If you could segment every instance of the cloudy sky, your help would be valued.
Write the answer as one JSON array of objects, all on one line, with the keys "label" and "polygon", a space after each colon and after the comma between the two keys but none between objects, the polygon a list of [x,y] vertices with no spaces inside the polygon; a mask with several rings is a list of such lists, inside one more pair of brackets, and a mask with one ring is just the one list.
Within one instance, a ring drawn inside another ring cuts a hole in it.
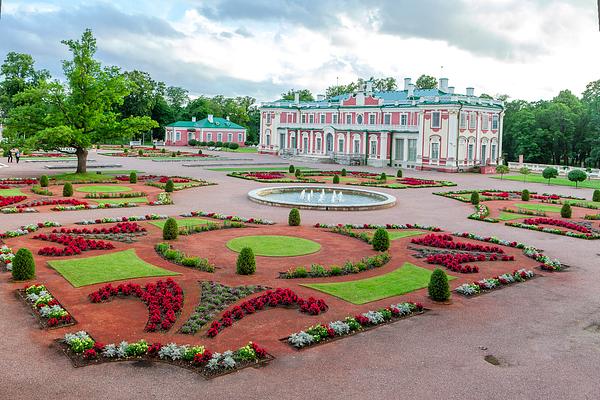
[{"label": "cloudy sky", "polygon": [[193,94],[251,95],[261,101],[273,100],[289,88],[306,88],[321,94],[330,84],[351,82],[360,77],[417,77],[422,73],[448,77],[458,93],[468,86],[476,87],[476,93],[509,94],[512,98],[535,99],[552,97],[565,87],[579,95],[589,81],[600,79],[600,39],[596,0],[300,0],[150,0],[122,1],[83,0],[4,0],[0,28],[0,59],[10,50],[33,54],[39,68],[47,68],[58,78],[61,73],[60,60],[68,56],[61,39],[79,37],[85,28],[92,28],[98,40],[99,57],[104,63],[117,65],[126,70],[139,69],[168,84],[185,87]]}]

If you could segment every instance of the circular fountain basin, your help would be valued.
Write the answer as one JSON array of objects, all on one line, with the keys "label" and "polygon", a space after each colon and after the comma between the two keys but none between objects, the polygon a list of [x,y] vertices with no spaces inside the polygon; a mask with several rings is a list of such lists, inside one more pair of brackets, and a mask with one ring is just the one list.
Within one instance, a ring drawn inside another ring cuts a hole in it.
[{"label": "circular fountain basin", "polygon": [[280,186],[276,187],[261,188],[250,191],[248,194],[249,199],[255,202],[268,205],[304,209],[336,211],[355,211],[379,209],[391,207],[396,204],[396,197],[387,194],[370,190],[321,186]]}]

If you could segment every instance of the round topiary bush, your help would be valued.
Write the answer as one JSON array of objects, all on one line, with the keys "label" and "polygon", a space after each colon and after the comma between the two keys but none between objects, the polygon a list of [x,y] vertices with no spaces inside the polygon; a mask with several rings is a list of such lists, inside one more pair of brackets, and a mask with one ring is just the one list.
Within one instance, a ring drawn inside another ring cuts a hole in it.
[{"label": "round topiary bush", "polygon": [[473,205],[478,205],[480,201],[479,193],[475,191],[476,192],[472,192],[470,200]]},{"label": "round topiary bush", "polygon": [[239,148],[239,144],[237,143],[230,143],[229,146],[229,148],[233,150],[237,150]]},{"label": "round topiary bush", "polygon": [[165,223],[163,227],[163,239],[166,240],[175,240],[178,236],[178,226],[177,221],[173,218],[168,218]]},{"label": "round topiary bush", "polygon": [[341,176],[345,176],[347,175],[347,171],[344,167],[341,171]]},{"label": "round topiary bush", "polygon": [[296,208],[292,208],[289,213],[288,220],[289,227],[290,226],[299,226],[301,223],[301,219],[299,210]]},{"label": "round topiary bush", "polygon": [[389,235],[386,229],[382,228],[378,228],[375,232],[372,241],[372,245],[374,250],[379,251],[385,251],[389,249],[390,243]]},{"label": "round topiary bush", "polygon": [[302,174],[300,169],[296,169],[294,173],[295,177],[297,178],[301,177]]},{"label": "round topiary bush", "polygon": [[237,259],[236,266],[236,270],[237,274],[244,275],[251,275],[255,273],[256,269],[256,262],[255,257],[253,251],[250,247],[244,247],[240,252]]},{"label": "round topiary bush", "polygon": [[139,149],[138,152],[138,156],[142,157],[144,153],[142,149]]},{"label": "round topiary bush", "polygon": [[379,178],[380,181],[385,182],[386,182],[387,178],[387,176],[385,172],[382,172]]},{"label": "round topiary bush", "polygon": [[63,197],[71,197],[73,194],[73,187],[71,183],[69,182],[68,182],[64,184],[63,191]]},{"label": "round topiary bush", "polygon": [[600,190],[598,189],[594,190],[592,200],[592,201],[596,202],[600,202]]},{"label": "round topiary bush", "polygon": [[12,276],[14,280],[27,280],[35,278],[35,262],[33,258],[33,255],[30,250],[25,248],[20,248],[17,252],[14,257],[12,263],[13,264],[12,271]]},{"label": "round topiary bush", "polygon": [[164,148],[162,148],[161,151],[161,153],[166,153],[166,149]]},{"label": "round topiary bush", "polygon": [[295,168],[294,165],[290,165],[288,171],[290,172],[288,173],[293,173],[295,172]]},{"label": "round topiary bush", "polygon": [[530,199],[530,192],[526,189],[524,189],[521,194],[521,200],[524,201],[529,201]]},{"label": "round topiary bush", "polygon": [[561,217],[564,218],[571,218],[572,214],[572,210],[570,205],[568,204],[564,204],[561,209]]},{"label": "round topiary bush", "polygon": [[165,187],[165,192],[170,193],[172,193],[174,190],[174,182],[170,179],[166,182]]},{"label": "round topiary bush", "polygon": [[198,155],[202,155],[203,153],[201,149],[198,150]]},{"label": "round topiary bush", "polygon": [[47,175],[42,175],[40,178],[40,187],[48,187],[49,183],[49,179]]},{"label": "round topiary bush", "polygon": [[397,172],[396,176],[399,178],[402,178],[403,174],[401,169],[400,168]]},{"label": "round topiary bush", "polygon": [[445,272],[440,268],[436,268],[432,273],[428,287],[428,292],[429,296],[432,300],[437,301],[443,302],[449,300],[450,296],[450,290],[447,276]]},{"label": "round topiary bush", "polygon": [[336,175],[333,176],[333,183],[335,184],[339,184],[340,182],[340,176],[336,174]]},{"label": "round topiary bush", "polygon": [[133,170],[130,174],[129,178],[129,182],[132,183],[137,183],[137,173],[134,171]]}]

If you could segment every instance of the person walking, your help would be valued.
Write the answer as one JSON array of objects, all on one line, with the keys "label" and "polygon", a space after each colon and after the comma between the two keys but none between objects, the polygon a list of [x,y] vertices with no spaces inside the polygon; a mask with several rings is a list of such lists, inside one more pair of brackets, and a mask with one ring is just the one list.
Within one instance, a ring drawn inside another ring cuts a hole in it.
[{"label": "person walking", "polygon": [[8,149],[7,160],[8,163],[12,163],[13,158],[12,153],[12,149]]},{"label": "person walking", "polygon": [[17,165],[19,163],[20,155],[20,151],[17,147],[15,151],[15,157]]}]

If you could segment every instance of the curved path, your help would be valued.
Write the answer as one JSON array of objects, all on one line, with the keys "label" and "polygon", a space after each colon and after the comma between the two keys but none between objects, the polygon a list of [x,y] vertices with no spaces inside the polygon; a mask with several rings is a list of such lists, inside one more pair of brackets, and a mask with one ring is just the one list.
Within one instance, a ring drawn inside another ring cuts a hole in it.
[{"label": "curved path", "polygon": [[[320,347],[279,357],[268,368],[247,370],[210,381],[182,369],[161,364],[144,367],[128,363],[119,363],[73,369],[66,358],[47,346],[45,336],[7,288],[5,274],[0,283],[0,302],[2,306],[0,353],[2,398],[23,399],[40,397],[70,399],[167,398],[196,398],[201,397],[285,399],[312,398],[334,398],[363,399],[367,397],[386,399],[415,398],[481,399],[597,399],[600,388],[597,371],[600,364],[600,300],[599,243],[467,220],[473,206],[430,194],[438,189],[386,190],[398,197],[398,204],[391,209],[351,213],[302,211],[303,224],[319,222],[419,223],[442,226],[448,230],[469,231],[524,242],[545,249],[547,254],[573,266],[569,271],[508,288],[469,300],[465,308],[448,310],[439,307],[423,316],[383,327]],[[198,177],[219,183],[215,186],[187,190],[174,195],[175,205],[158,207],[54,213],[47,214],[49,219],[67,223],[98,216],[137,215],[154,212],[174,214],[197,209],[269,218],[281,222],[287,221],[287,209],[259,205],[246,200],[246,192],[262,184],[226,177],[225,173],[182,167],[180,162],[159,163],[146,160],[119,160],[127,168],[136,168],[152,174],[174,174]],[[409,176],[452,180],[460,185],[455,189],[483,188],[524,189],[522,182],[494,180],[478,174],[405,173]],[[33,176],[45,172],[38,163],[22,163],[0,169],[0,176]],[[44,219],[41,214],[0,215],[1,230]],[[591,197],[591,190],[526,183],[527,189]],[[279,161],[271,156],[235,154],[236,158],[249,158],[257,163]],[[483,360],[486,355],[494,355],[501,365],[495,366]],[[143,312],[143,303],[131,301],[135,312]],[[254,322],[267,314],[257,313]]]}]

